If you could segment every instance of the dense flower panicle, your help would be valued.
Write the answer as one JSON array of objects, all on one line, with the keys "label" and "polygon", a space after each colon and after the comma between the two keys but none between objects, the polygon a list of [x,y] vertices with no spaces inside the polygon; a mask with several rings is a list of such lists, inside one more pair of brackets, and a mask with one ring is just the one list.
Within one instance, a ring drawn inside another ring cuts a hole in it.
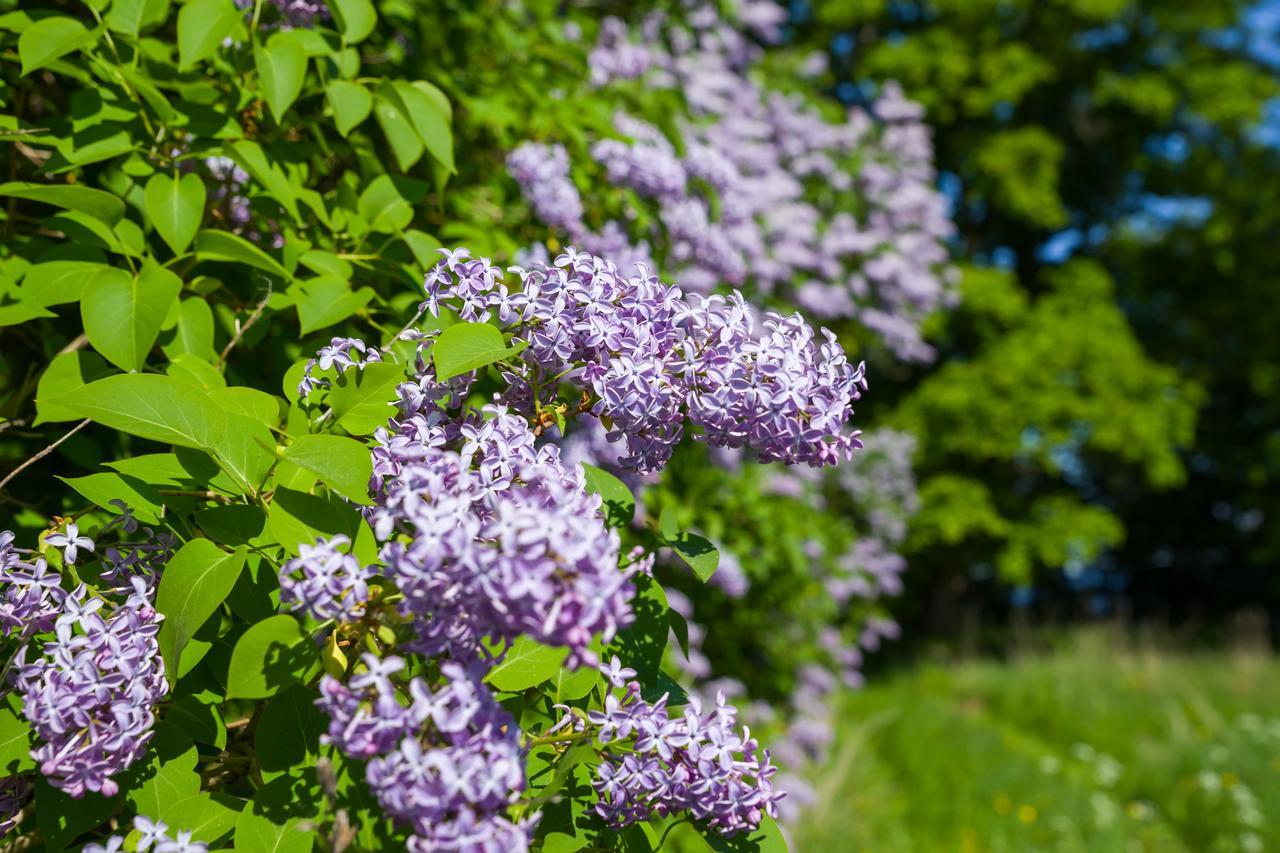
[{"label": "dense flower panicle", "polygon": [[349,688],[328,675],[322,680],[320,706],[330,717],[330,728],[323,738],[353,757],[369,759],[365,780],[387,814],[415,833],[407,849],[501,851],[528,849],[535,823],[514,824],[502,815],[525,788],[524,760],[514,720],[500,707],[482,681],[483,669],[446,661],[441,667],[442,685],[433,691],[421,678],[413,678],[398,691],[393,677],[405,667],[398,657],[379,658],[366,654],[363,658],[365,672],[352,678]]},{"label": "dense flower panicle", "polygon": [[[404,596],[401,611],[416,618],[418,652],[467,660],[483,655],[482,638],[511,639],[523,633],[548,644],[568,646],[572,664],[594,660],[587,647],[596,631],[607,639],[631,619],[632,576],[639,566],[619,569],[620,545],[617,533],[604,526],[599,495],[587,494],[580,467],[565,468],[554,445],[535,448],[535,438],[526,421],[497,406],[486,408],[490,419],[448,420],[440,410],[416,411],[378,434],[381,443],[374,451],[374,506],[367,512],[377,537],[386,542],[381,553],[391,578]],[[412,404],[402,398],[402,410],[413,411]]]},{"label": "dense flower panicle", "polygon": [[299,548],[299,556],[285,563],[280,572],[281,604],[293,610],[305,612],[319,620],[335,619],[352,621],[363,616],[369,595],[369,583],[376,574],[373,568],[364,566],[349,552],[350,538],[339,535],[312,545],[302,544]]},{"label": "dense flower panicle", "polygon": [[686,296],[641,269],[627,277],[610,261],[569,248],[551,266],[535,262],[527,268],[512,268],[521,281],[518,289],[507,287],[500,270],[483,260],[470,259],[465,250],[452,251],[426,276],[426,309],[436,314],[446,304],[466,319],[485,320],[495,316],[529,347],[522,352],[522,371],[509,375],[513,393],[504,398],[515,406],[525,401],[520,387],[555,376],[589,390],[597,400],[591,413],[611,424],[609,439],[627,444],[620,463],[641,473],[662,468],[684,433],[686,420],[700,429],[696,437],[716,447],[753,447],[762,459],[821,466],[836,463],[861,445],[856,436],[842,431],[866,385],[863,366],[852,366],[829,331],[821,343],[801,317],[768,314],[760,325],[741,296]]},{"label": "dense flower panicle", "polygon": [[[684,812],[722,834],[730,836],[757,828],[764,815],[774,816],[785,794],[774,789],[771,779],[775,772],[767,749],[762,751],[747,729],[736,729],[737,710],[725,703],[723,693],[705,714],[699,701],[692,697],[682,716],[671,716],[665,695],[653,704],[641,699],[639,682],[630,681],[620,695],[610,691],[602,711],[591,711],[585,721],[580,717],[566,717],[557,727],[572,724],[575,728],[593,732],[598,743],[626,742],[626,754],[606,753],[592,785],[600,797],[595,811],[613,827]],[[605,670],[614,686],[627,671],[614,665]]]},{"label": "dense flower panicle", "polygon": [[32,659],[26,646],[19,653],[14,682],[24,701],[24,714],[43,743],[31,753],[50,782],[76,798],[91,790],[111,797],[119,788],[111,776],[125,769],[145,753],[155,720],[154,707],[167,690],[157,639],[161,617],[152,607],[151,592],[142,579],[134,580],[134,593],[121,605],[104,614],[104,599],[92,597],[84,585],[61,597],[60,614],[55,621],[56,639],[45,643],[42,655]]}]

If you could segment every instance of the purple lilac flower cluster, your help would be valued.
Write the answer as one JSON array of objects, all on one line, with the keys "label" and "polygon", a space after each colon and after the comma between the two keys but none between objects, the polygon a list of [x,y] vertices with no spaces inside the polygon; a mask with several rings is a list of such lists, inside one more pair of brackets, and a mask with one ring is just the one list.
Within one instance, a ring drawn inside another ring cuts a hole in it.
[{"label": "purple lilac flower cluster", "polygon": [[390,578],[404,596],[400,611],[415,618],[417,652],[469,661],[483,654],[482,638],[512,639],[522,632],[542,642],[570,648],[569,666],[594,660],[587,647],[596,631],[607,640],[632,618],[629,602],[635,591],[630,578],[648,563],[635,560],[625,569],[619,567],[619,535],[604,525],[600,496],[586,492],[581,468],[562,466],[555,445],[537,446],[527,421],[499,406],[485,407],[488,420],[474,415],[451,419],[434,403],[453,394],[450,384],[434,382],[432,367],[424,364],[417,382],[401,387],[401,417],[376,435],[381,444],[374,449],[373,491],[377,502],[367,513],[378,540],[385,542],[381,554]]},{"label": "purple lilac flower cluster", "polygon": [[217,156],[204,159],[204,165],[216,184],[210,196],[215,206],[220,207],[229,225],[235,230],[241,229],[250,222],[251,216],[249,201],[243,191],[250,180],[249,174],[234,161],[227,157]]},{"label": "purple lilac flower cluster", "polygon": [[304,368],[303,376],[298,385],[299,396],[305,398],[318,389],[331,387],[331,380],[316,375],[317,371],[336,370],[337,376],[343,376],[349,368],[362,369],[369,364],[381,362],[382,354],[378,348],[369,346],[359,339],[352,338],[334,337],[329,344],[318,351],[315,357],[309,360]]},{"label": "purple lilac flower cluster", "polygon": [[590,711],[587,717],[567,716],[556,727],[572,726],[577,731],[592,731],[600,745],[620,744],[626,747],[621,755],[606,751],[593,786],[598,794],[597,813],[614,827],[683,812],[727,837],[757,828],[764,815],[777,816],[777,805],[786,795],[774,789],[772,778],[775,772],[768,750],[762,750],[747,729],[736,729],[737,711],[720,697],[705,714],[699,701],[693,697],[681,717],[668,713],[666,695],[651,704],[640,697],[640,683],[626,680],[635,672],[621,667],[616,657],[609,666],[600,667],[613,686],[623,690],[607,694],[603,711]]},{"label": "purple lilac flower cluster", "polygon": [[[42,743],[31,752],[45,778],[77,799],[89,790],[111,795],[119,788],[111,776],[127,768],[144,753],[155,721],[154,707],[167,689],[157,639],[161,618],[152,605],[157,576],[174,549],[174,538],[143,528],[147,538],[138,542],[121,541],[104,549],[102,577],[112,584],[104,593],[125,597],[122,603],[82,584],[69,594],[61,587],[61,578],[40,555],[14,547],[14,534],[0,531],[0,634],[26,641],[38,634],[55,633],[35,656],[29,642],[17,650],[10,680],[24,701],[24,714]],[[98,543],[82,533],[74,521],[43,537],[45,547],[57,549],[68,567],[97,550]],[[123,502],[113,501],[121,511],[97,532],[98,539],[114,529],[134,534],[138,523]],[[5,795],[13,800],[17,788],[9,784]]]},{"label": "purple lilac flower cluster", "polygon": [[[665,240],[667,269],[689,289],[705,293],[722,284],[748,288],[763,298],[784,291],[796,304],[824,318],[855,318],[902,358],[927,362],[934,354],[919,334],[923,318],[954,301],[955,273],[947,267],[946,243],[954,232],[945,198],[934,188],[933,150],[921,107],[905,99],[899,86],[887,84],[870,112],[851,107],[842,122],[834,124],[800,98],[762,87],[752,76],[762,50],[744,34],[776,40],[786,12],[771,2],[740,3],[735,21],[722,18],[712,2],[690,2],[680,26],[659,11],[644,17],[634,32],[620,19],[606,18],[589,59],[592,86],[642,77],[652,86],[679,88],[691,112],[680,128],[683,158],[656,127],[623,113],[615,117],[615,130],[629,141],[605,138],[591,145],[591,156],[602,165],[607,180],[655,201],[662,230],[639,235],[647,253],[648,239]],[[582,200],[569,178],[569,158],[561,146],[538,145],[541,158],[556,165],[536,182],[528,169],[511,169],[541,220],[564,231],[569,242],[603,254],[581,223]],[[572,197],[575,220],[565,223],[541,214],[553,198]],[[604,229],[625,236],[627,224],[611,219]],[[814,186],[828,199],[834,189],[840,202],[815,202]],[[537,152],[517,150],[512,161],[532,160]],[[853,201],[862,212],[858,217],[844,211]]]},{"label": "purple lilac flower cluster", "polygon": [[103,615],[105,601],[83,585],[61,597],[55,624],[56,638],[44,644],[42,655],[30,659],[28,646],[19,650],[13,682],[24,701],[24,714],[43,743],[31,752],[46,779],[75,798],[88,791],[98,791],[109,797],[119,789],[111,776],[127,768],[145,752],[155,721],[154,706],[168,690],[157,640],[161,617],[152,606],[152,592],[139,577],[126,601]]},{"label": "purple lilac flower cluster", "polygon": [[[136,845],[127,848],[131,851],[162,853],[207,853],[208,845],[192,839],[193,830],[181,830],[170,836],[168,825],[159,820],[152,820],[144,816],[139,815],[134,818],[133,825],[137,832]],[[112,835],[105,842],[88,844],[83,849],[83,853],[117,853],[124,850],[126,837],[121,835]]]},{"label": "purple lilac flower cluster", "polygon": [[0,535],[0,583],[3,591],[0,595],[0,635],[25,639],[35,634],[50,631],[60,610],[60,576],[49,570],[46,561],[38,555],[26,562],[14,544],[14,533],[4,530]]},{"label": "purple lilac flower cluster", "polygon": [[412,829],[408,850],[527,850],[536,822],[512,823],[502,813],[516,801],[525,784],[523,754],[514,720],[499,706],[481,680],[484,669],[448,661],[442,665],[443,686],[433,691],[420,677],[401,684],[392,678],[404,669],[404,661],[397,657],[363,656],[365,671],[351,679],[350,687],[327,675],[322,681],[319,705],[330,717],[329,731],[322,738],[351,756],[368,760],[365,779],[387,815]]},{"label": "purple lilac flower cluster", "polygon": [[525,194],[539,219],[552,227],[574,234],[582,232],[583,205],[580,194],[570,179],[570,167],[567,153],[562,145],[549,145],[537,143],[524,143],[509,154],[507,160],[508,170],[524,189]]},{"label": "purple lilac flower cluster", "polygon": [[[327,3],[322,0],[269,0],[270,4],[278,11],[280,19],[279,25],[281,29],[308,28],[315,26],[317,22],[328,20],[330,15]],[[235,0],[236,6],[250,15],[253,11],[256,0]],[[273,26],[266,23],[266,27]]]},{"label": "purple lilac flower cluster", "polygon": [[374,568],[364,566],[347,551],[351,540],[342,534],[312,545],[299,545],[299,556],[287,562],[280,571],[280,602],[291,610],[305,612],[318,620],[337,619],[343,621],[352,621],[364,615],[369,595],[369,583],[375,576]]},{"label": "purple lilac flower cluster", "polygon": [[823,466],[836,463],[861,446],[856,434],[843,430],[866,385],[863,366],[852,366],[830,332],[824,329],[822,342],[798,314],[787,317],[769,313],[760,325],[740,294],[686,297],[678,287],[665,285],[642,268],[628,278],[610,261],[569,248],[550,265],[512,268],[521,281],[518,289],[508,288],[500,271],[485,261],[470,259],[465,250],[445,251],[445,258],[426,276],[426,309],[437,315],[442,304],[454,308],[465,320],[484,321],[495,315],[526,347],[519,367],[506,375],[511,387],[503,398],[518,410],[538,405],[531,390],[564,379],[595,395],[591,413],[610,426],[609,441],[626,443],[622,465],[643,473],[661,468],[684,433],[686,420],[700,430],[695,437],[715,447],[752,447],[762,460]]}]

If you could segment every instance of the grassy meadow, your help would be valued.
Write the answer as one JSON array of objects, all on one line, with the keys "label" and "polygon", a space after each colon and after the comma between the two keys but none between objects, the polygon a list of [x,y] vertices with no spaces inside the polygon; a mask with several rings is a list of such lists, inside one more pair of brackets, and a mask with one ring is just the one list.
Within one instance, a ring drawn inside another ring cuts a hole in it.
[{"label": "grassy meadow", "polygon": [[1132,647],[1102,633],[1081,635],[1062,650],[1018,657],[1004,663],[983,661],[922,667],[850,695],[840,709],[839,733],[830,764],[818,776],[818,803],[793,838],[799,851],[1091,851],[1280,851],[1280,660],[1258,651],[1192,656]]}]

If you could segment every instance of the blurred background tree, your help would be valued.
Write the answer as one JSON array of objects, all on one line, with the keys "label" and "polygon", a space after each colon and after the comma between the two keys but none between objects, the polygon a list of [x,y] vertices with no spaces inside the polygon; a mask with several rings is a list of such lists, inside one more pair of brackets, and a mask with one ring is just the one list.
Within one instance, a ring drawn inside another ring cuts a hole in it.
[{"label": "blurred background tree", "polygon": [[[830,0],[791,4],[797,38],[830,56],[829,84],[843,101],[866,104],[878,81],[897,80],[929,110],[943,186],[954,201],[961,253],[982,265],[967,271],[963,305],[938,332],[939,368],[922,376],[888,419],[920,434],[923,510],[912,535],[915,617],[940,630],[964,613],[1004,616],[1010,604],[1036,607],[1040,616],[1106,610],[1121,601],[1139,616],[1213,627],[1244,606],[1280,605],[1280,581],[1268,568],[1280,550],[1280,527],[1265,522],[1280,512],[1280,415],[1273,395],[1280,373],[1274,292],[1280,277],[1280,154],[1276,145],[1280,4],[1206,0],[921,0]],[[1019,586],[1010,599],[996,578]]]}]

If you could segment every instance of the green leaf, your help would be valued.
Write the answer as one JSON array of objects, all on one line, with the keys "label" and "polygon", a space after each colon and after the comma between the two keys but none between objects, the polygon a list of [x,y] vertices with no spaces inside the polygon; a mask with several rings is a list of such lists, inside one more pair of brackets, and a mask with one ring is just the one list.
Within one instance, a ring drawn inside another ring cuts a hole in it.
[{"label": "green leaf", "polygon": [[165,722],[178,726],[195,741],[208,744],[220,750],[226,747],[226,727],[219,708],[217,704],[202,701],[195,696],[188,695],[177,699],[169,708],[165,715]]},{"label": "green leaf", "polygon": [[196,63],[213,55],[230,35],[241,18],[241,13],[232,0],[189,0],[178,14],[177,37],[181,70],[189,69]]},{"label": "green leaf", "polygon": [[88,30],[79,20],[64,16],[51,16],[38,21],[23,31],[18,40],[18,54],[22,64],[21,75],[25,76],[33,71],[47,66],[67,54],[87,46],[97,39],[99,32]]},{"label": "green leaf", "polygon": [[21,300],[43,306],[69,303],[79,301],[87,285],[97,276],[113,274],[102,253],[96,250],[68,245],[60,248],[55,257],[46,259],[30,267],[23,278],[21,287],[14,294]]},{"label": "green leaf", "polygon": [[178,353],[165,368],[165,373],[169,375],[187,382],[206,392],[225,388],[225,379],[218,369],[208,362],[193,355]]},{"label": "green leaf", "polygon": [[484,679],[497,690],[510,692],[521,691],[539,684],[555,676],[561,669],[568,652],[566,648],[546,646],[522,635],[513,642],[502,661],[491,669]]},{"label": "green leaf", "polygon": [[176,680],[177,665],[183,648],[199,628],[217,609],[232,589],[244,565],[246,552],[242,547],[231,553],[224,552],[209,540],[195,539],[184,545],[168,562],[157,592],[156,607],[165,617],[157,640],[172,683]]},{"label": "green leaf", "polygon": [[191,832],[193,839],[209,843],[216,841],[235,827],[239,814],[230,804],[240,805],[238,800],[221,794],[198,793],[167,806],[163,814],[166,821],[172,821],[172,825]]},{"label": "green leaf", "polygon": [[361,84],[345,81],[331,81],[326,88],[326,94],[334,115],[335,126],[340,134],[345,137],[357,126],[367,118],[373,107],[373,95]]},{"label": "green leaf", "polygon": [[193,474],[185,468],[174,453],[151,453],[102,463],[107,467],[153,485],[177,486],[194,480]]},{"label": "green leaf", "polygon": [[81,300],[81,313],[86,335],[94,348],[110,361],[125,370],[139,370],[144,366],[147,355],[157,338],[169,310],[182,288],[181,279],[169,270],[154,264],[149,264],[143,268],[136,278],[123,274],[97,278],[86,288]]},{"label": "green leaf", "polygon": [[218,543],[232,547],[249,544],[260,537],[266,526],[268,516],[260,507],[239,504],[232,505],[213,507],[196,512],[194,516],[195,522],[207,536]]},{"label": "green leaf", "polygon": [[635,579],[636,595],[631,602],[635,621],[629,627],[618,633],[602,654],[601,658],[607,660],[616,654],[624,665],[636,669],[642,686],[649,688],[655,683],[660,669],[669,634],[668,603],[665,593],[656,580],[639,574]]},{"label": "green leaf", "polygon": [[181,70],[189,69],[197,62],[214,55],[225,39],[229,37],[241,17],[241,13],[232,0],[191,0],[182,6],[178,16],[177,37]]},{"label": "green leaf", "polygon": [[590,492],[599,494],[602,499],[602,508],[607,523],[612,527],[625,528],[633,521],[635,510],[635,499],[630,489],[618,478],[609,472],[587,463],[583,463],[586,489]]},{"label": "green leaf", "polygon": [[354,508],[336,496],[323,497],[283,487],[276,489],[268,514],[268,523],[272,534],[289,553],[296,556],[301,544],[313,545],[319,537],[329,538],[343,534],[353,541],[352,553],[364,563],[373,563],[377,555],[377,546],[368,525]]},{"label": "green leaf", "polygon": [[136,38],[145,26],[164,20],[168,12],[169,0],[112,0],[112,5],[104,20],[108,28],[113,32]]},{"label": "green leaf", "polygon": [[459,323],[446,328],[434,344],[432,352],[437,378],[443,381],[515,355],[522,351],[527,344],[508,347],[502,333],[495,326],[485,323]]},{"label": "green leaf", "polygon": [[575,670],[563,667],[558,670],[552,681],[552,693],[557,703],[563,703],[578,700],[588,695],[601,680],[601,673],[595,667],[583,666]]},{"label": "green leaf", "polygon": [[444,246],[439,240],[427,233],[416,229],[408,229],[402,236],[402,240],[407,244],[415,259],[425,269],[430,269],[441,259],[438,250]]},{"label": "green leaf", "polygon": [[171,311],[171,316],[176,313],[177,317],[172,338],[162,345],[163,351],[172,359],[182,355],[188,355],[212,363],[217,357],[214,351],[214,320],[211,308],[203,298],[194,297],[181,300],[176,311]]},{"label": "green leaf", "polygon": [[118,807],[122,798],[118,796],[110,798],[91,792],[76,800],[51,785],[42,777],[37,774],[35,796],[36,820],[45,853],[60,853],[71,845],[80,835],[104,822]]},{"label": "green leaf", "polygon": [[404,106],[413,125],[431,155],[451,173],[456,173],[450,115],[446,109],[442,109],[437,97],[415,84],[404,81],[395,81],[391,84]]},{"label": "green leaf", "polygon": [[368,435],[381,426],[386,426],[388,418],[395,414],[396,387],[405,380],[403,365],[383,362],[370,364],[358,370],[349,370],[336,380],[328,395],[326,402],[333,410],[337,423],[353,435]]},{"label": "green leaf", "polygon": [[700,535],[680,531],[673,508],[669,507],[662,512],[659,521],[659,531],[665,543],[675,551],[685,563],[689,565],[700,580],[706,583],[714,574],[719,564],[719,552],[711,542]]},{"label": "green leaf", "polygon": [[238,140],[227,145],[225,149],[230,157],[234,160],[259,184],[266,190],[270,197],[282,206],[296,222],[301,222],[297,202],[297,194],[293,185],[277,163],[272,162],[259,144],[250,140]]},{"label": "green leaf", "polygon": [[42,375],[37,386],[37,417],[33,423],[37,424],[77,420],[83,417],[50,400],[68,394],[113,371],[99,355],[90,351],[80,350],[75,352],[65,353],[56,356]]},{"label": "green leaf", "polygon": [[225,231],[207,229],[198,233],[196,240],[196,255],[199,260],[218,261],[240,263],[271,273],[285,279],[292,278],[287,270],[268,254],[243,238]]},{"label": "green leaf", "polygon": [[375,178],[361,194],[358,203],[358,212],[367,221],[370,231],[388,233],[399,232],[413,220],[413,202],[419,201],[427,194],[427,183],[416,180],[384,174]]},{"label": "green leaf", "polygon": [[326,485],[339,494],[358,504],[369,504],[369,483],[372,473],[372,464],[369,450],[361,442],[346,437],[330,435],[305,435],[296,439],[284,452],[284,459],[314,474]]},{"label": "green leaf", "polygon": [[296,618],[290,615],[282,614],[266,619],[250,627],[237,641],[232,654],[227,683],[227,698],[262,699],[271,697],[293,684],[304,683],[314,671],[318,664],[317,652],[309,637],[303,632]]},{"label": "green leaf", "polygon": [[260,720],[255,739],[258,761],[265,775],[276,774],[296,768],[314,765],[319,751],[319,736],[327,728],[328,718],[314,703],[318,697],[316,691],[301,685],[295,685],[284,690],[269,701]]},{"label": "green leaf", "polygon": [[[81,212],[112,226],[116,224],[124,217],[125,205],[121,199],[111,193],[79,185],[63,184],[42,184],[26,182],[9,182],[0,185],[0,196],[11,197],[37,201],[65,209]],[[40,23],[71,19],[51,18]]]},{"label": "green leaf", "polygon": [[148,180],[144,193],[144,198],[147,214],[156,231],[175,254],[181,254],[191,243],[199,229],[204,212],[206,192],[203,182],[197,174],[189,173],[177,179],[158,172]]},{"label": "green leaf", "polygon": [[353,44],[361,42],[371,34],[377,22],[377,17],[373,4],[368,0],[331,0],[329,7],[334,16],[344,43]]},{"label": "green leaf", "polygon": [[92,503],[111,512],[118,512],[117,508],[111,505],[111,500],[122,500],[134,513],[137,518],[147,524],[158,524],[163,514],[164,498],[150,485],[136,478],[112,472],[101,472],[78,478],[57,477]]},{"label": "green leaf", "polygon": [[188,743],[186,749],[176,755],[165,757],[156,754],[144,772],[153,772],[134,790],[128,792],[127,797],[129,801],[139,813],[149,816],[156,815],[167,815],[167,810],[172,806],[200,792],[200,778],[195,769],[199,757],[193,743]]},{"label": "green leaf", "polygon": [[52,398],[51,402],[62,410],[74,413],[74,417],[89,418],[105,426],[158,442],[193,448],[211,447],[226,428],[226,416],[202,391],[177,378],[152,374],[124,374],[99,379],[72,392]]},{"label": "green leaf", "polygon": [[303,281],[298,288],[297,306],[301,333],[305,335],[311,332],[340,322],[363,308],[375,295],[372,289],[364,287],[353,293],[347,281],[325,276]]},{"label": "green leaf", "polygon": [[277,123],[281,123],[282,117],[300,94],[305,78],[308,59],[306,50],[301,40],[291,31],[275,33],[265,47],[255,43],[253,54],[264,97],[268,104]]},{"label": "green leaf", "polygon": [[258,389],[242,386],[235,386],[210,391],[209,397],[227,412],[241,414],[269,427],[277,426],[280,421],[280,405],[277,399],[271,395]]},{"label": "green leaf", "polygon": [[30,755],[31,743],[31,726],[22,715],[21,703],[14,694],[9,694],[0,705],[0,770],[7,776],[11,776],[34,769],[37,764]]},{"label": "green leaf", "polygon": [[383,81],[375,96],[374,114],[388,141],[401,171],[408,171],[422,156],[426,149],[425,144],[409,116],[408,109],[389,82]]},{"label": "green leaf", "polygon": [[306,779],[289,775],[274,779],[255,792],[251,801],[240,814],[235,831],[234,846],[237,853],[311,853],[317,839],[317,833],[308,826],[319,816],[319,804],[322,800],[319,790]]},{"label": "green leaf", "polygon": [[223,469],[229,473],[240,486],[238,490],[240,494],[255,494],[266,478],[276,460],[274,439],[269,429],[261,423],[246,416],[228,411],[224,416],[226,420],[226,428],[210,447]]}]

